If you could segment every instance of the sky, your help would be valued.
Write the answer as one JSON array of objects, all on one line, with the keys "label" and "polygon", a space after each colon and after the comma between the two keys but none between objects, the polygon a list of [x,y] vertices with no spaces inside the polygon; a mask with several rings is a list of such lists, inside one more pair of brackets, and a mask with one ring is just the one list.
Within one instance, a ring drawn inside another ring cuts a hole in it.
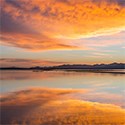
[{"label": "sky", "polygon": [[106,63],[119,62],[124,63],[125,54],[125,0],[0,0],[1,5],[0,18],[1,22],[0,26],[1,31],[0,38],[0,66],[21,66],[25,67],[34,66],[42,66],[66,64],[85,64]]}]

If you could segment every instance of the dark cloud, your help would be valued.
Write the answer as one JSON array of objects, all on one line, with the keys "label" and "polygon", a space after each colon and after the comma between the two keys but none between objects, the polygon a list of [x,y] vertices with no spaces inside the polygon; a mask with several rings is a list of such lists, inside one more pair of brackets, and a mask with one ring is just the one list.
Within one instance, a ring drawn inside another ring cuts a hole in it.
[{"label": "dark cloud", "polygon": [[5,0],[6,3],[10,4],[15,7],[20,9],[24,9],[21,7],[21,5],[18,0]]},{"label": "dark cloud", "polygon": [[33,13],[36,13],[40,12],[40,8],[36,6],[31,10]]},{"label": "dark cloud", "polygon": [[117,0],[117,1],[121,6],[125,6],[125,0]]},{"label": "dark cloud", "polygon": [[38,32],[34,32],[36,31],[32,29],[28,26],[23,23],[22,23],[19,21],[13,19],[12,16],[7,13],[5,13],[2,9],[0,17],[1,23],[1,32],[4,33],[14,33],[14,34],[18,33],[27,34],[38,34]]}]

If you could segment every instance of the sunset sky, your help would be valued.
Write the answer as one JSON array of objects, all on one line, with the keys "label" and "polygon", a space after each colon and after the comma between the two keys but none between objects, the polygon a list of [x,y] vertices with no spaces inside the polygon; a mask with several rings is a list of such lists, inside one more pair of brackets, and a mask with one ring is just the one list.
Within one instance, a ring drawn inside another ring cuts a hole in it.
[{"label": "sunset sky", "polygon": [[125,54],[125,0],[0,0],[1,6],[0,18],[1,22],[1,33],[0,37],[1,49],[1,53],[0,66],[33,66],[40,65],[38,66],[47,65],[73,64],[84,64],[105,63],[120,62],[124,62]]}]

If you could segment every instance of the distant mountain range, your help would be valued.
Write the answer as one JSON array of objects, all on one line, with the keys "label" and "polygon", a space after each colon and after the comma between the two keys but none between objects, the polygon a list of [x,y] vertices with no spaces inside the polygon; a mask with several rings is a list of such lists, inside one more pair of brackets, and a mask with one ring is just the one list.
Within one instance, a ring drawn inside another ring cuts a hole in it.
[{"label": "distant mountain range", "polygon": [[96,64],[92,65],[82,64],[74,64],[72,65],[68,64],[56,66],[47,66],[45,67],[43,66],[44,67],[40,66],[32,67],[28,68],[18,67],[1,67],[0,70],[49,70],[64,69],[125,69],[125,63],[113,63],[109,64]]}]

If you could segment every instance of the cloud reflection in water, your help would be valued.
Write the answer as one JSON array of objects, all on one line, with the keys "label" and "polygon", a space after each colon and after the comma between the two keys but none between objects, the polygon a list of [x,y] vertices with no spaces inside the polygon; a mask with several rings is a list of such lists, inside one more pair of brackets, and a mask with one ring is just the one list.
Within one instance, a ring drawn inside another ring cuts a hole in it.
[{"label": "cloud reflection in water", "polygon": [[114,125],[121,125],[125,124],[125,110],[119,106],[118,106],[111,104],[106,104],[95,102],[86,101],[78,99],[74,96],[75,93],[80,94],[84,94],[88,92],[90,90],[82,90],[62,89],[58,89],[38,88],[29,88],[31,89],[23,90],[6,95],[1,98],[1,102],[2,124],[13,124],[20,125],[18,124],[25,125],[35,125],[33,124],[42,125],[65,125],[69,124],[76,125],[107,125],[105,124]]}]

